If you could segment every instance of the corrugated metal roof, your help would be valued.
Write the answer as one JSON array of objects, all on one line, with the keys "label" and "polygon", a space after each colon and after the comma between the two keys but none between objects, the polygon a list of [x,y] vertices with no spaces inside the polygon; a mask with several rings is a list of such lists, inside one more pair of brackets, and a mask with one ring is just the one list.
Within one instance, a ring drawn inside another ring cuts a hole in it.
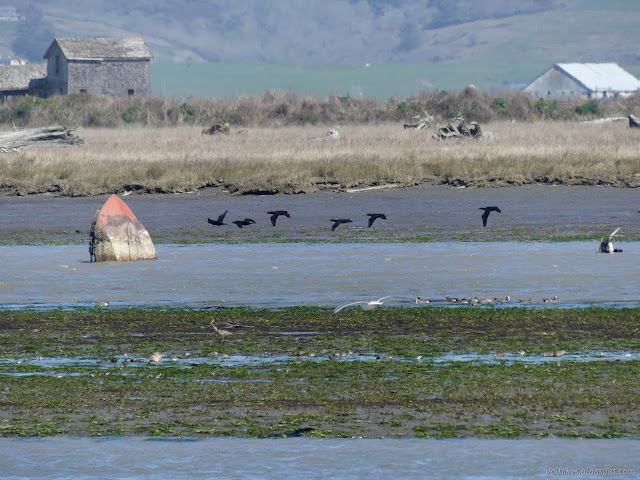
[{"label": "corrugated metal roof", "polygon": [[39,65],[14,65],[0,66],[0,90],[4,91],[15,90],[27,90],[30,86],[34,87],[32,81],[37,80],[44,81],[47,75],[47,64],[41,64]]},{"label": "corrugated metal roof", "polygon": [[86,39],[66,38],[56,38],[51,45],[43,57],[48,58],[51,49],[56,42],[62,51],[65,57],[70,60],[93,60],[116,59],[120,58],[125,59],[149,59],[153,57],[143,38],[139,37],[132,37],[128,38],[90,38]]},{"label": "corrugated metal roof", "polygon": [[596,91],[632,92],[640,88],[640,81],[615,63],[559,63],[555,66],[563,71],[590,90]]}]

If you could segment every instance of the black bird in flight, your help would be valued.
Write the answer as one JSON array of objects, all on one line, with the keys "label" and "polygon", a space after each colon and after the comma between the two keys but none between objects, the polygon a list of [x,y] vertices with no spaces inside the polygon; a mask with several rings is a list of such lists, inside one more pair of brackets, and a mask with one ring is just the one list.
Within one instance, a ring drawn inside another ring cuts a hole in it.
[{"label": "black bird in flight", "polygon": [[275,227],[276,225],[277,218],[280,216],[284,216],[290,218],[290,214],[287,211],[283,210],[277,210],[268,212],[267,213],[271,215],[270,219],[273,226]]},{"label": "black bird in flight", "polygon": [[256,223],[254,220],[247,218],[243,219],[245,220],[239,220],[231,222],[235,224],[239,227],[237,228],[242,228],[243,226],[247,226],[251,224],[255,224]]},{"label": "black bird in flight", "polygon": [[210,218],[208,218],[208,223],[209,223],[216,226],[226,225],[223,221],[228,211],[227,209],[224,213],[219,216],[217,220],[213,220]]},{"label": "black bird in flight", "polygon": [[496,206],[490,206],[488,207],[482,207],[478,208],[485,211],[482,215],[483,226],[487,227],[486,226],[489,215],[492,211],[497,211],[495,212],[501,213],[501,210]]},{"label": "black bird in flight", "polygon": [[331,229],[333,231],[341,224],[346,223],[350,223],[353,221],[349,219],[331,219],[330,221],[334,222]]},{"label": "black bird in flight", "polygon": [[385,214],[375,213],[368,213],[367,215],[370,217],[368,221],[368,227],[370,228],[376,219],[382,219],[386,220],[386,216]]}]

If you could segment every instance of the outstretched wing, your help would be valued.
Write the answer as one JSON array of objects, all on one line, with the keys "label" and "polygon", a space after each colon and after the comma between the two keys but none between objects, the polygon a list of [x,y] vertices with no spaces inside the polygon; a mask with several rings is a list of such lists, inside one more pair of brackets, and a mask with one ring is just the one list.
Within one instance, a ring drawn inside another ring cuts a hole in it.
[{"label": "outstretched wing", "polygon": [[272,226],[276,227],[276,221],[278,217],[278,215],[279,214],[275,213],[270,217],[272,225]]},{"label": "outstretched wing", "polygon": [[622,227],[618,227],[609,235],[608,240],[609,242],[615,236],[620,229]]},{"label": "outstretched wing", "polygon": [[486,226],[488,217],[490,213],[490,211],[489,210],[485,210],[483,214],[482,213],[482,218],[483,226]]},{"label": "outstretched wing", "polygon": [[218,222],[222,223],[228,211],[227,209],[225,212],[218,217]]},{"label": "outstretched wing", "polygon": [[369,302],[365,301],[355,301],[357,302],[353,302],[342,305],[335,308],[332,312],[332,314],[334,314],[338,312],[344,308],[355,305],[362,304],[366,304]]}]

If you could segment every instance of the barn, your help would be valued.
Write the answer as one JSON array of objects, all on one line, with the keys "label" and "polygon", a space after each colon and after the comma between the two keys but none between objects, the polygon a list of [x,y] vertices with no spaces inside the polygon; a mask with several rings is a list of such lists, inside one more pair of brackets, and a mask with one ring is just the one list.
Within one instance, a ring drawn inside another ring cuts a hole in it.
[{"label": "barn", "polygon": [[58,94],[80,93],[84,92],[99,95],[119,97],[124,96],[145,96],[151,94],[150,77],[150,61],[153,57],[144,40],[138,36],[129,38],[90,38],[86,39],[66,38],[55,38],[43,56],[47,61],[47,96]]},{"label": "barn", "polygon": [[557,63],[550,69],[539,76],[530,84],[524,88],[523,92],[527,93],[534,97],[556,99],[570,97],[574,97],[594,99],[601,99],[630,96],[640,89],[640,81],[615,63]]},{"label": "barn", "polygon": [[42,96],[46,90],[46,65],[4,65],[0,67],[0,101],[4,102],[9,97],[17,95],[25,95]]}]

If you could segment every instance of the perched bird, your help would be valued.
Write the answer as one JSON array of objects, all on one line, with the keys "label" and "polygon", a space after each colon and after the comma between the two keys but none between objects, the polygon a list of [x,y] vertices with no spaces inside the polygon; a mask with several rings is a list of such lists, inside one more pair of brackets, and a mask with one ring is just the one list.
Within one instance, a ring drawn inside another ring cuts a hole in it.
[{"label": "perched bird", "polygon": [[484,210],[484,214],[483,212],[482,217],[483,226],[487,227],[486,226],[489,215],[492,211],[497,211],[495,212],[501,213],[501,210],[496,206],[491,206],[487,207],[481,207],[478,209]]},{"label": "perched bird", "polygon": [[422,299],[421,297],[417,296],[415,299],[415,303],[418,304],[423,304],[430,303],[430,300],[426,299]]},{"label": "perched bird", "polygon": [[355,305],[360,305],[362,309],[366,310],[370,310],[382,305],[384,300],[388,298],[400,298],[405,299],[405,297],[400,297],[393,295],[388,295],[375,300],[367,301],[357,301],[348,303],[337,307],[333,310],[332,314],[336,313],[344,308]]},{"label": "perched bird", "polygon": [[507,296],[503,298],[495,297],[493,299],[494,302],[499,303],[506,303],[510,302],[511,298],[507,294]]},{"label": "perched bird", "polygon": [[213,320],[211,323],[211,325],[216,333],[223,337],[223,338],[229,336],[233,334],[231,331],[220,329],[213,324]]},{"label": "perched bird", "polygon": [[617,233],[621,229],[618,227],[610,234],[607,240],[601,240],[599,250],[600,253],[614,253],[622,252],[622,249],[617,249],[613,247],[611,240]]},{"label": "perched bird", "polygon": [[166,356],[164,354],[159,352],[155,352],[155,353],[151,355],[150,360],[151,362],[156,363],[160,362],[161,359]]},{"label": "perched bird", "polygon": [[557,296],[553,296],[550,298],[542,298],[543,303],[554,303],[558,301],[559,299],[559,297]]},{"label": "perched bird", "polygon": [[93,306],[96,307],[105,307],[109,305],[109,302],[103,301],[101,302],[97,302],[93,303]]},{"label": "perched bird", "polygon": [[368,227],[370,228],[376,219],[382,219],[386,220],[386,216],[385,214],[375,213],[368,213],[367,215],[370,217],[368,221]]},{"label": "perched bird", "polygon": [[214,220],[210,218],[208,218],[208,223],[209,223],[216,226],[226,225],[223,221],[228,211],[227,209],[224,213],[219,216],[217,220]]},{"label": "perched bird", "polygon": [[331,229],[333,231],[341,224],[346,223],[350,223],[353,221],[349,219],[331,219],[330,221],[334,222]]},{"label": "perched bird", "polygon": [[278,217],[280,216],[284,216],[290,219],[290,215],[287,211],[283,210],[274,210],[276,211],[271,211],[267,213],[271,215],[270,219],[271,219],[272,226],[276,227],[276,222]]},{"label": "perched bird", "polygon": [[247,218],[243,219],[245,220],[239,220],[231,222],[235,224],[239,227],[237,228],[242,228],[243,226],[247,226],[251,224],[255,224],[256,223],[254,220]]}]

